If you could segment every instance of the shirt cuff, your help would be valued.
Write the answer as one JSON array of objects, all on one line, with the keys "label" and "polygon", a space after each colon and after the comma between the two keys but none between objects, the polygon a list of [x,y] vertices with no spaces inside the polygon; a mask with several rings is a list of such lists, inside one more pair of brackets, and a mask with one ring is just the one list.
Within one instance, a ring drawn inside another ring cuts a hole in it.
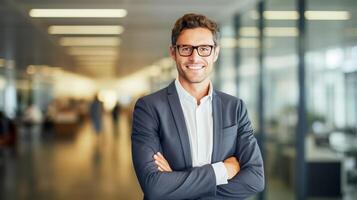
[{"label": "shirt cuff", "polygon": [[218,163],[211,164],[213,168],[215,174],[216,180],[216,185],[218,185],[227,184],[228,182],[228,175],[227,170],[223,163],[224,162],[216,162]]}]

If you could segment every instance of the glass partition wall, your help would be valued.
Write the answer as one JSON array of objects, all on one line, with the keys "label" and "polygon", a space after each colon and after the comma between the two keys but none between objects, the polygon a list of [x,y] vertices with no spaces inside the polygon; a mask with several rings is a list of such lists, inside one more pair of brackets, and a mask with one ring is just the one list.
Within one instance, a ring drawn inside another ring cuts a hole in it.
[{"label": "glass partition wall", "polygon": [[[309,163],[314,163],[317,167],[311,167],[309,174],[309,178],[310,182],[319,183],[323,182],[322,178],[316,178],[322,175],[328,173],[331,180],[335,180],[333,184],[327,184],[318,191],[316,187],[309,186],[308,194],[311,196],[332,196],[341,197],[344,199],[355,199],[357,196],[357,169],[356,165],[357,151],[357,100],[356,96],[357,86],[357,1],[351,0],[309,0],[307,4],[308,9],[305,13],[307,25],[306,81],[307,85],[307,104],[308,114],[307,118],[309,130],[307,152],[307,159]],[[315,160],[325,161],[324,164]],[[324,155],[323,159],[320,158]],[[336,170],[332,171],[331,168]]]},{"label": "glass partition wall", "polygon": [[[357,195],[356,188],[357,174],[357,67],[357,1],[351,0],[267,0],[258,2],[254,5],[247,7],[236,15],[232,16],[235,35],[235,53],[226,54],[225,59],[233,56],[236,69],[237,96],[246,102],[255,131],[264,134],[263,154],[265,158],[266,180],[266,193],[251,199],[300,199],[297,182],[298,162],[304,162],[306,167],[304,184],[305,198],[332,199],[355,199]],[[301,87],[305,88],[306,114],[299,116],[299,97]],[[298,136],[303,137],[303,145],[298,148],[297,143],[298,119],[305,121],[306,129]],[[259,2],[263,2],[263,29],[259,29],[260,16],[258,10]],[[305,71],[303,79],[306,86],[299,81],[299,69],[303,65]],[[264,116],[264,130],[259,130],[259,116],[262,112]],[[296,155],[302,147],[305,151],[303,160]],[[259,81],[263,81],[263,97],[259,92]],[[302,54],[298,54],[299,41],[303,41]],[[303,20],[305,33],[299,24],[299,20]],[[259,107],[260,97],[263,102],[263,111]],[[259,42],[259,37],[262,32],[263,46]],[[298,13],[298,6],[303,7],[302,14]],[[262,61],[258,55],[262,49],[263,54]],[[221,79],[221,85],[225,85],[225,79]],[[260,73],[264,73],[262,79],[258,78]],[[221,71],[221,78],[225,74]],[[257,138],[262,138],[258,133]],[[233,79],[229,79],[231,85]]]}]

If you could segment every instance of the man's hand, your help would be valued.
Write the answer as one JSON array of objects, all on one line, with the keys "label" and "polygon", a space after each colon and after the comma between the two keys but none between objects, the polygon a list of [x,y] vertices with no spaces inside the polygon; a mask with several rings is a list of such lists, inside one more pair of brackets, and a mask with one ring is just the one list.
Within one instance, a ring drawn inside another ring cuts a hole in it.
[{"label": "man's hand", "polygon": [[240,165],[238,161],[235,156],[231,156],[233,157],[230,157],[223,161],[224,164],[227,170],[228,174],[228,180],[232,179],[240,170]]},{"label": "man's hand", "polygon": [[154,154],[153,158],[154,158],[156,165],[157,163],[158,169],[159,171],[164,172],[172,172],[172,170],[168,162],[167,161],[159,151],[158,153]]}]

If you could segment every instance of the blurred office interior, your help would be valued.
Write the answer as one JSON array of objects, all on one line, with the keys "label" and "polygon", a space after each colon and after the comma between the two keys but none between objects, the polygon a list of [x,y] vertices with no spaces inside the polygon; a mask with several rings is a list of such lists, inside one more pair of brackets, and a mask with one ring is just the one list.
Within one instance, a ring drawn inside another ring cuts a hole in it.
[{"label": "blurred office interior", "polygon": [[[130,144],[132,110],[136,99],[166,86],[177,76],[175,65],[167,53],[170,42],[171,29],[175,20],[184,14],[192,12],[205,14],[219,23],[221,34],[220,42],[221,52],[213,77],[213,83],[215,88],[239,97],[246,103],[265,162],[266,180],[266,190],[250,199],[284,200],[303,199],[357,200],[357,0],[208,0],[204,1],[192,0],[64,0],[60,1],[40,0],[0,0],[0,199],[121,199],[125,200],[142,199],[143,195],[132,168]],[[97,134],[91,125],[90,106],[96,95],[102,103],[102,130]],[[113,118],[113,107],[118,116]]]}]

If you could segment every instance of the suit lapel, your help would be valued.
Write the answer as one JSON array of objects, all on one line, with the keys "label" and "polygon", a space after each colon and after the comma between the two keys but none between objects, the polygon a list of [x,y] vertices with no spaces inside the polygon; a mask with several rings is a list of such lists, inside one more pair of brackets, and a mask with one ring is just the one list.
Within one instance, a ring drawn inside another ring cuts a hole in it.
[{"label": "suit lapel", "polygon": [[219,162],[220,161],[219,151],[222,139],[222,133],[221,135],[222,125],[222,105],[221,100],[217,93],[214,90],[213,95],[212,105],[213,119],[213,150],[212,154],[211,163]]},{"label": "suit lapel", "polygon": [[190,146],[188,135],[188,133],[185,121],[184,116],[179,99],[175,86],[174,82],[172,82],[168,87],[168,99],[172,114],[175,122],[178,135],[180,139],[180,142],[182,147],[183,155],[184,153],[185,164],[188,168],[192,167],[192,162]]}]

